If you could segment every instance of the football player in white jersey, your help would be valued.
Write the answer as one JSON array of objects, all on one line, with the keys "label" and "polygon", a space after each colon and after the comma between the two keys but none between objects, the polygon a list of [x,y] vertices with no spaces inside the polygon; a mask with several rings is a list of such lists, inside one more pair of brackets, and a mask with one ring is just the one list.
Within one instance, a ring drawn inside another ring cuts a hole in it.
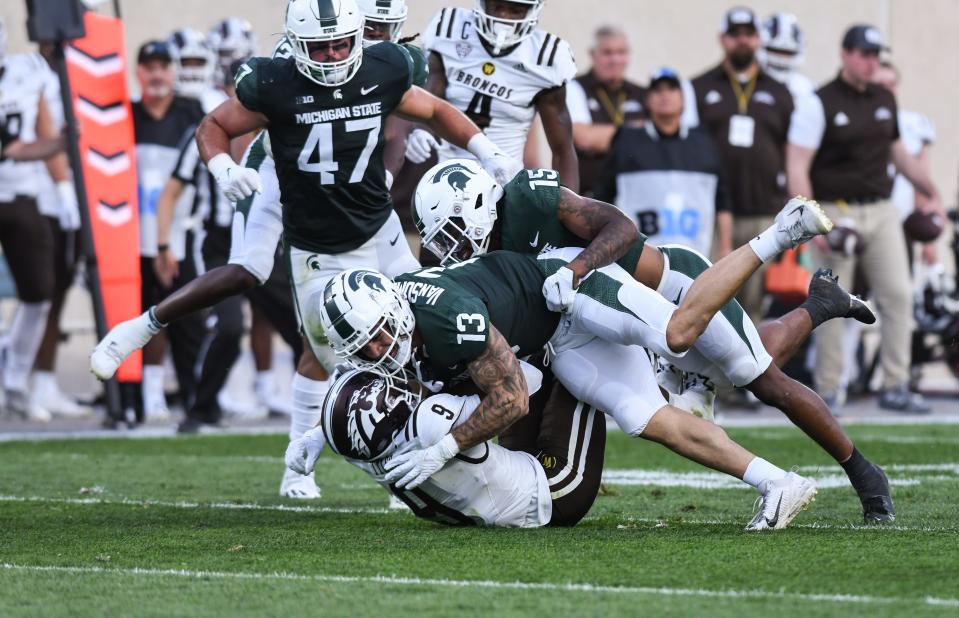
[{"label": "football player in white jersey", "polygon": [[203,33],[192,28],[183,28],[172,33],[166,42],[176,70],[175,91],[177,95],[197,99],[201,103],[204,113],[208,113],[228,98],[221,88],[217,87],[215,79],[218,68],[214,51],[206,37]]},{"label": "football player in white jersey", "polygon": [[207,36],[208,43],[216,55],[216,81],[220,87],[225,88],[232,86],[234,73],[231,69],[236,62],[245,60],[257,54],[257,40],[250,23],[238,17],[229,17],[218,22],[212,26]]},{"label": "football player in white jersey", "polygon": [[[522,160],[528,132],[536,113],[540,115],[552,155],[551,167],[559,171],[566,185],[577,192],[579,184],[579,170],[572,137],[572,126],[566,105],[566,85],[577,73],[569,43],[536,27],[545,0],[476,0],[473,11],[454,7],[444,8],[435,16],[423,33],[424,46],[429,55],[429,75],[427,87],[434,95],[444,98],[471,118],[491,140],[513,158]],[[408,140],[406,156],[412,163],[421,163],[429,157],[433,148],[437,148],[440,160],[470,156],[464,151],[446,143],[439,144],[425,129],[415,129]]]},{"label": "football player in white jersey", "polygon": [[813,81],[799,71],[804,59],[804,37],[796,16],[790,13],[780,12],[772,15],[762,24],[761,35],[762,46],[757,53],[757,58],[763,70],[782,83],[787,86],[795,101],[814,92],[815,88]]},{"label": "football player in white jersey", "polygon": [[[40,213],[37,203],[38,188],[33,163],[16,161],[8,154],[17,154],[19,159],[50,156],[49,139],[56,136],[53,120],[45,99],[45,91],[52,78],[45,60],[36,53],[6,56],[6,32],[4,24],[0,21],[0,151],[0,244],[17,287],[20,303],[9,333],[2,375],[5,409],[30,420],[49,421],[50,412],[36,405],[30,396],[29,379],[49,314],[54,285],[53,243],[50,228]],[[62,153],[47,159],[47,169],[56,182],[66,181],[64,187],[72,190],[66,158]],[[39,145],[29,147],[40,139]]]},{"label": "football player in white jersey", "polygon": [[422,401],[413,383],[350,369],[336,378],[325,401],[321,424],[290,445],[286,460],[291,469],[304,474],[313,469],[321,442],[328,441],[333,450],[361,469],[413,511],[416,516],[451,525],[482,525],[508,527],[573,526],[589,511],[600,486],[604,454],[606,426],[603,414],[575,400],[566,390],[548,378],[543,388],[544,375],[530,364],[522,363],[531,397],[531,413],[499,436],[499,443],[488,441],[465,450],[417,488],[404,489],[386,480],[385,461],[394,454],[435,444],[469,419],[481,400],[477,395],[435,394]]}]

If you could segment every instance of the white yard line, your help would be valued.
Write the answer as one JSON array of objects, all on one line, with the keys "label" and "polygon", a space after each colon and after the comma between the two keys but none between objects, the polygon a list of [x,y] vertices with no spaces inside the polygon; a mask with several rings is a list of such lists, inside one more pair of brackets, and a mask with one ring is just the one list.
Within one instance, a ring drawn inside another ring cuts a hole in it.
[{"label": "white yard line", "polygon": [[[204,503],[183,501],[140,500],[127,498],[71,498],[36,496],[0,495],[0,502],[55,504],[66,504],[80,506],[116,505],[136,507],[161,507],[185,509],[212,509],[266,511],[323,514],[391,514],[402,513],[409,514],[409,510],[371,507],[343,507],[303,506],[221,502]],[[819,522],[806,524],[791,524],[790,527],[801,528],[839,530],[859,530],[873,532],[925,532],[938,533],[949,532],[951,528],[938,528],[919,526],[869,526],[853,524],[834,524]],[[749,518],[745,515],[743,520],[691,519],[672,520],[668,518],[646,518],[626,515],[623,519],[627,524],[634,522],[662,527],[692,525],[727,526],[731,525],[740,526]],[[598,516],[590,515],[586,519],[595,520]]]},{"label": "white yard line", "polygon": [[87,574],[100,575],[124,575],[138,577],[175,577],[191,579],[220,579],[341,583],[347,584],[364,583],[386,585],[464,589],[491,589],[599,594],[607,593],[681,597],[788,600],[863,605],[882,605],[899,604],[959,607],[959,599],[930,597],[913,598],[843,594],[817,594],[780,591],[721,589],[717,590],[690,588],[613,586],[585,583],[563,583],[475,580],[431,579],[377,575],[373,576],[314,575],[280,572],[269,573],[205,571],[141,568],[117,568],[25,565],[2,562],[0,568],[7,571]]},{"label": "white yard line", "polygon": [[276,505],[249,503],[240,503],[222,502],[204,503],[181,501],[140,500],[125,498],[112,499],[108,498],[66,498],[30,496],[0,495],[0,502],[32,502],[66,504],[85,506],[90,505],[119,505],[149,507],[163,507],[189,509],[214,509],[237,510],[278,511],[303,513],[364,514],[382,514],[404,512],[400,509],[395,509],[368,507],[357,507],[353,508],[339,507]]}]

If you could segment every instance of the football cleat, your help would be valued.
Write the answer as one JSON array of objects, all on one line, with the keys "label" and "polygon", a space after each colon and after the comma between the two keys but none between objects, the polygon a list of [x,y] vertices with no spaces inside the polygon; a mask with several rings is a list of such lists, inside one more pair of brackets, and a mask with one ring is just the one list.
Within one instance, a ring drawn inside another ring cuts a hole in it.
[{"label": "football cleat", "polygon": [[388,509],[393,510],[410,510],[409,506],[394,494],[390,493],[389,496],[389,500]]},{"label": "football cleat", "polygon": [[150,340],[161,328],[150,315],[149,311],[136,318],[122,322],[113,328],[97,345],[91,355],[90,360],[91,371],[99,380],[104,381],[112,378],[119,367],[129,355],[146,345]]},{"label": "football cleat", "polygon": [[857,492],[862,503],[864,520],[866,524],[883,524],[895,521],[896,515],[887,476],[882,468],[874,464],[871,464],[874,473],[867,483],[868,487],[857,488]]},{"label": "football cleat", "polygon": [[40,384],[35,380],[32,402],[34,406],[45,409],[55,416],[62,418],[81,418],[91,415],[93,411],[89,406],[82,406],[61,391],[55,382]]},{"label": "football cleat", "polygon": [[810,298],[818,299],[824,307],[828,307],[830,315],[835,317],[852,318],[866,325],[876,323],[876,316],[865,301],[858,297],[849,293],[838,284],[838,277],[834,276],[831,269],[821,268],[814,274],[809,286],[808,293]]},{"label": "football cleat", "polygon": [[819,235],[826,234],[833,229],[834,224],[815,200],[798,196],[789,200],[783,209],[775,218],[774,222],[778,240],[784,248],[793,248]]},{"label": "football cleat", "polygon": [[765,494],[757,499],[758,511],[746,528],[747,531],[756,531],[785,528],[791,521],[815,499],[817,488],[813,480],[801,476],[793,472],[789,472],[785,477],[776,481],[769,482]]},{"label": "football cleat", "polygon": [[46,423],[50,421],[52,417],[50,412],[34,403],[29,393],[25,391],[13,389],[5,389],[5,403],[4,408],[7,413],[11,415],[16,416],[28,421]]},{"label": "football cleat", "polygon": [[283,497],[298,499],[317,499],[321,498],[321,493],[320,488],[316,485],[313,473],[306,475],[301,475],[287,468],[284,468],[284,473],[279,494]]}]

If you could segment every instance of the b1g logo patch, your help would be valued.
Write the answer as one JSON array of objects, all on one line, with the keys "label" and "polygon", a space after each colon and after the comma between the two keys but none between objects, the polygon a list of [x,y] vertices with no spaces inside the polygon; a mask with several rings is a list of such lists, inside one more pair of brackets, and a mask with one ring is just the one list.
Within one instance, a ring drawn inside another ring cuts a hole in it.
[{"label": "b1g logo patch", "polygon": [[488,76],[492,75],[495,71],[495,65],[490,62],[485,62],[482,67],[482,72]]}]

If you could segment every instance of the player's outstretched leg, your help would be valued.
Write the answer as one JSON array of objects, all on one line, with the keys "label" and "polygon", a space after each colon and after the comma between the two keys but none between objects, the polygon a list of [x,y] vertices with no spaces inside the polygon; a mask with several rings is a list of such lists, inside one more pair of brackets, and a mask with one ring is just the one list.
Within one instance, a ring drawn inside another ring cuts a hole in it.
[{"label": "player's outstretched leg", "polygon": [[748,243],[717,262],[696,278],[679,307],[670,320],[667,331],[667,341],[671,350],[682,352],[689,349],[707,327],[712,318],[738,291],[749,277],[765,262],[775,257],[784,250],[802,244],[817,235],[828,233],[834,225],[816,201],[800,197],[791,199],[776,217],[773,225]]},{"label": "player's outstretched leg", "polygon": [[247,291],[257,285],[257,279],[240,265],[228,264],[211,270],[187,284],[154,307],[150,308],[140,316],[123,322],[114,327],[96,346],[90,358],[91,370],[99,380],[111,379],[119,367],[128,356],[145,345],[157,333],[169,323],[200,309],[210,307],[231,296]]}]

